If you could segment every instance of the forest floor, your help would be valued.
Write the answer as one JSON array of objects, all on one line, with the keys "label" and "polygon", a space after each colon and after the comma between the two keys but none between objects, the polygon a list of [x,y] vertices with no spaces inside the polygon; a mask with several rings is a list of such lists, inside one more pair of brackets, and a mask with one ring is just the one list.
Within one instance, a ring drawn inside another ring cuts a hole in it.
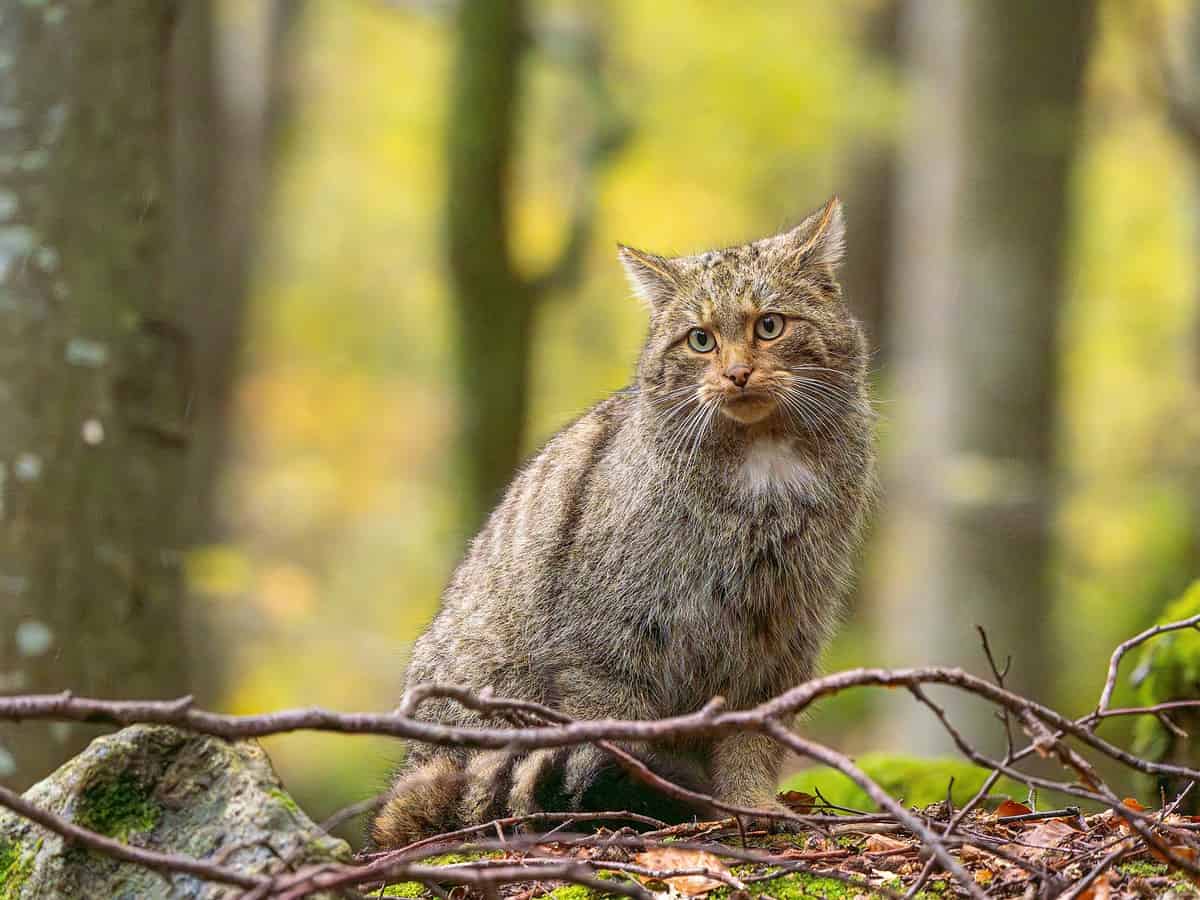
[{"label": "forest floor", "polygon": [[[453,869],[579,862],[614,886],[612,891],[554,880],[514,882],[490,886],[492,895],[511,900],[551,897],[555,900],[596,900],[649,893],[657,897],[708,897],[714,900],[836,900],[912,896],[927,900],[968,895],[964,887],[939,865],[930,865],[924,844],[899,824],[874,815],[846,815],[846,822],[803,834],[741,833],[731,821],[675,826],[675,834],[659,835],[647,849],[633,830],[602,831],[591,835],[551,835],[533,844],[520,842],[510,850],[445,854],[424,859],[423,863]],[[1126,898],[1200,898],[1200,879],[1168,866],[1161,851],[1150,848],[1112,811],[1086,816],[1073,809],[1035,813],[1010,799],[993,812],[973,812],[955,826],[951,853],[982,893],[997,898],[1069,897],[1078,900],[1116,900]],[[461,885],[451,888],[452,877],[441,887],[405,882],[373,888],[367,895],[462,900],[477,892]],[[944,803],[914,811],[932,827],[950,821]],[[1197,817],[1170,815],[1171,825],[1200,829]],[[1169,851],[1195,862],[1194,848],[1174,845]]]}]

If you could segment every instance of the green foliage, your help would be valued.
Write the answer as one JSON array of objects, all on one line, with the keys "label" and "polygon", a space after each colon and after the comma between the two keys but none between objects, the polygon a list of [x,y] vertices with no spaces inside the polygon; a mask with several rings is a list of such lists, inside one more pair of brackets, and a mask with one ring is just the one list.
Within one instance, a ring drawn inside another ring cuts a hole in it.
[{"label": "green foliage", "polygon": [[98,781],[85,788],[81,794],[75,816],[76,823],[83,827],[92,829],[108,836],[124,840],[130,833],[148,831],[157,823],[161,810],[151,797],[149,790],[128,772],[121,772],[113,778]]},{"label": "green foliage", "polygon": [[[1150,641],[1144,648],[1132,677],[1137,686],[1138,705],[1152,705],[1171,700],[1200,698],[1200,629],[1186,629],[1164,634]],[[1173,736],[1156,717],[1144,716],[1138,720],[1135,733],[1135,752],[1153,759],[1162,759],[1171,745]],[[1168,606],[1158,621],[1162,624],[1185,619],[1200,614],[1200,581],[1196,581],[1180,599]]]},{"label": "green foliage", "polygon": [[[860,757],[855,761],[865,772],[891,795],[912,806],[925,806],[945,800],[950,778],[954,779],[952,798],[956,805],[965,804],[979,789],[989,774],[987,770],[956,759],[944,758],[930,759],[873,752]],[[860,788],[844,775],[827,767],[814,767],[800,773],[787,781],[783,789],[815,794],[818,787],[823,796],[834,804],[856,809],[873,810],[875,805]],[[1021,796],[1026,792],[1023,786],[1003,778],[993,787],[993,794]]]},{"label": "green foliage", "polygon": [[[1169,632],[1149,641],[1142,653],[1134,678],[1138,685],[1138,699],[1141,704],[1150,705],[1174,699],[1186,699],[1200,696],[1200,629],[1194,628]],[[1183,620],[1200,614],[1200,580],[1197,580],[1178,600],[1167,607],[1156,624],[1163,624]]]}]

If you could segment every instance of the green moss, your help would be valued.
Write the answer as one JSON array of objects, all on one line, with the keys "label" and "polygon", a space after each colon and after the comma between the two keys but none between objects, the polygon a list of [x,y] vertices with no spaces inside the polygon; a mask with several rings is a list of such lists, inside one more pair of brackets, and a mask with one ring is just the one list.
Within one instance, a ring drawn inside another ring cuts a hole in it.
[{"label": "green moss", "polygon": [[75,816],[76,824],[124,841],[130,833],[149,831],[158,821],[160,809],[152,799],[149,790],[130,773],[122,772],[114,778],[95,782],[83,790]]},{"label": "green moss", "polygon": [[1169,868],[1164,864],[1152,862],[1145,860],[1138,860],[1120,864],[1117,868],[1120,873],[1133,877],[1153,877],[1165,875]]},{"label": "green moss", "polygon": [[589,887],[581,885],[564,885],[545,895],[556,900],[599,900],[599,898],[617,895],[603,894]]},{"label": "green moss", "polygon": [[422,897],[425,893],[424,886],[417,882],[403,882],[401,883],[387,886],[378,893],[371,896],[417,898]]},{"label": "green moss", "polygon": [[497,851],[492,852],[458,853],[449,853],[427,858],[419,861],[421,865],[442,866],[458,864],[492,858],[499,858],[502,854]]},{"label": "green moss", "polygon": [[[925,758],[879,753],[861,755],[855,762],[893,797],[902,798],[909,806],[925,806],[945,800],[950,777],[954,779],[953,800],[958,805],[965,804],[980,788],[990,773],[986,770],[953,758]],[[874,810],[876,805],[849,778],[828,767],[814,767],[800,773],[785,783],[783,790],[795,790],[815,794],[817,787],[831,803],[852,808]],[[1007,779],[1001,779],[992,791],[999,795],[1025,796],[1026,788]]]},{"label": "green moss", "polygon": [[[746,888],[753,898],[765,893],[776,900],[851,900],[855,897],[872,897],[879,896],[870,891],[866,883],[851,883],[807,873],[792,873],[775,878],[751,883]],[[731,892],[729,888],[722,887],[706,895],[714,900],[725,900]],[[738,873],[741,867],[735,867],[734,872]]]},{"label": "green moss", "polygon": [[29,852],[24,851],[20,844],[0,838],[0,900],[18,900],[22,886],[31,874],[40,842]]},{"label": "green moss", "polygon": [[[449,853],[431,857],[419,861],[420,865],[443,866],[458,864],[491,858],[498,858],[503,854],[496,852],[462,853]],[[415,898],[425,896],[427,892],[423,885],[417,882],[402,882],[393,885],[389,885],[370,896],[393,897],[404,897]]]},{"label": "green moss", "polygon": [[300,817],[302,813],[301,809],[292,797],[284,791],[278,788],[269,788],[267,793],[295,816]]}]

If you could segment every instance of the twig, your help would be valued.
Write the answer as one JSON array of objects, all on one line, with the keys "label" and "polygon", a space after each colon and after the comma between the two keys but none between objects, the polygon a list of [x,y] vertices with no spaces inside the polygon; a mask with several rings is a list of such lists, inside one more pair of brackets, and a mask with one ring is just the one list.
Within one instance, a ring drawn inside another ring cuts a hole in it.
[{"label": "twig", "polygon": [[[1113,714],[1109,710],[1112,696],[1117,680],[1119,667],[1122,659],[1127,652],[1137,646],[1164,633],[1192,628],[1200,630],[1200,613],[1189,618],[1171,623],[1156,625],[1119,644],[1111,656],[1105,681],[1095,713],[1098,718]],[[1162,705],[1137,710],[1141,712],[1163,709]]]}]

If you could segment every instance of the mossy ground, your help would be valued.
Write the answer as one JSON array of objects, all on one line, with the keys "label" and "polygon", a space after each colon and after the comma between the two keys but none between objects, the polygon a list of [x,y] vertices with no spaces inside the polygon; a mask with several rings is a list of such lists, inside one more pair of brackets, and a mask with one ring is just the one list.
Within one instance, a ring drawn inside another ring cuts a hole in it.
[{"label": "mossy ground", "polygon": [[18,900],[22,886],[30,874],[40,843],[30,851],[25,851],[20,844],[0,838],[0,900]]},{"label": "mossy ground", "polygon": [[[776,900],[851,900],[856,897],[868,897],[883,896],[873,893],[865,883],[852,883],[835,879],[802,873],[795,873],[747,885],[751,898],[765,894]],[[623,895],[602,892],[582,885],[563,885],[544,895],[551,900],[619,900]],[[390,886],[371,896],[416,898],[428,896],[428,892],[417,882],[407,882]],[[945,882],[933,882],[929,888],[917,895],[922,900],[942,900]],[[731,892],[728,888],[718,888],[705,896],[711,900],[726,900]]]},{"label": "mossy ground", "polygon": [[153,799],[148,788],[142,784],[130,773],[122,772],[113,778],[95,782],[82,791],[75,814],[75,821],[81,826],[121,840],[126,839],[130,833],[149,831],[155,826],[162,811]]},{"label": "mossy ground", "polygon": [[1118,871],[1122,874],[1134,877],[1155,877],[1167,874],[1168,868],[1165,864],[1142,860],[1119,864]]},{"label": "mossy ground", "polygon": [[[417,898],[431,895],[419,882],[402,882],[395,884],[389,885],[377,892],[373,892],[368,896],[389,897],[400,897]],[[482,859],[500,857],[500,853],[472,853],[466,854],[449,853],[427,858],[421,861],[421,865],[442,866],[464,863]]]}]

